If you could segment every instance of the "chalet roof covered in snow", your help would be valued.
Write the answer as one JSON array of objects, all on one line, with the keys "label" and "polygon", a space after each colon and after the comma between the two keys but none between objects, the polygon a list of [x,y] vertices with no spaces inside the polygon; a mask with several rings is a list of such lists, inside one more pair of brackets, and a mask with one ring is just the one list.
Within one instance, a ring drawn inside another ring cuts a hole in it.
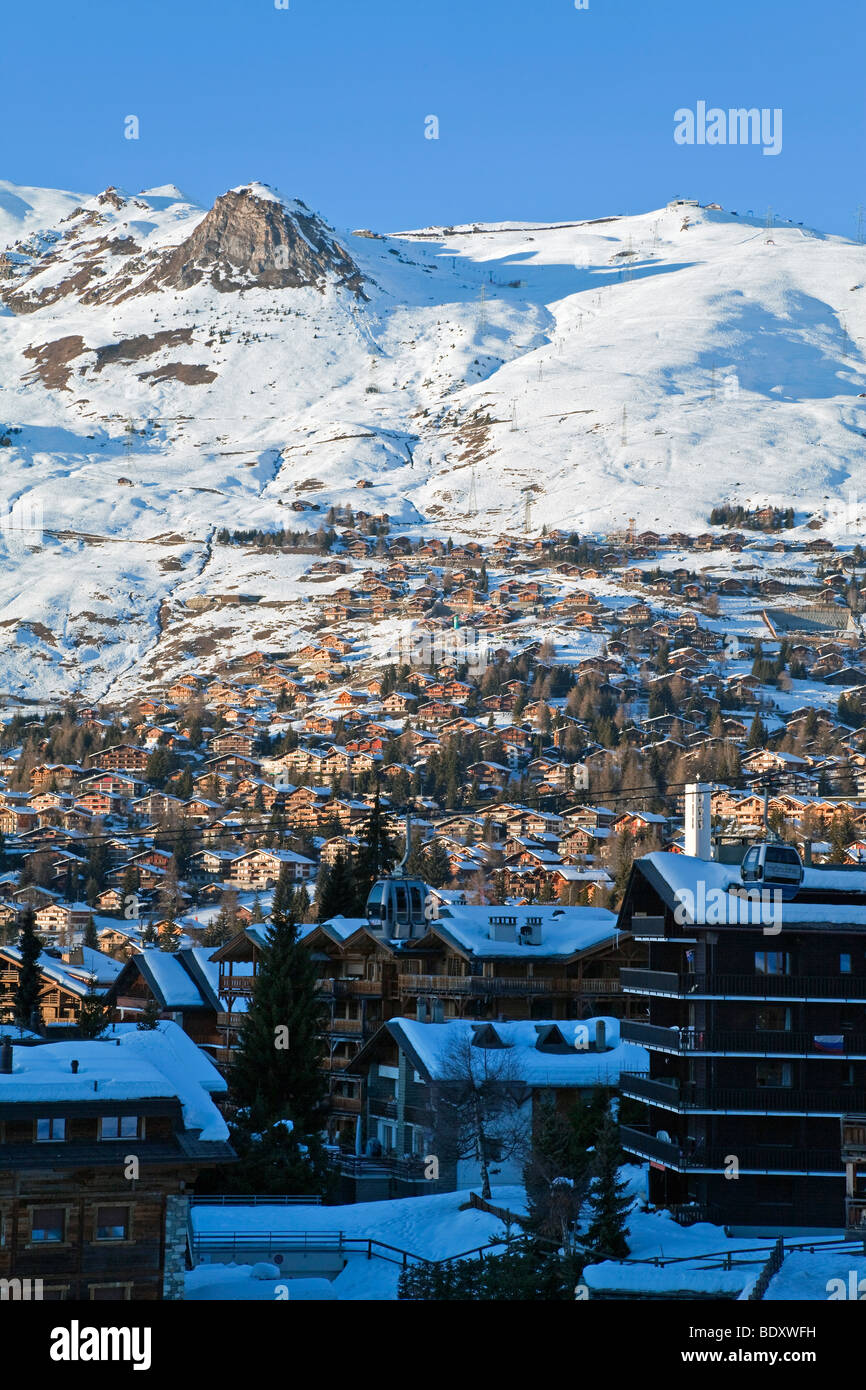
[{"label": "chalet roof covered in snow", "polygon": [[[825,868],[806,867],[800,891],[794,901],[776,902],[772,888],[764,889],[762,898],[757,885],[748,885],[752,895],[743,897],[746,887],[741,881],[739,865],[667,852],[654,852],[636,861],[633,873],[643,876],[683,924],[762,927],[767,925],[768,914],[772,913],[774,923],[792,927],[849,927],[866,929],[866,869],[833,867]],[[631,896],[629,892],[620,917],[627,922]]]},{"label": "chalet roof covered in snow", "polygon": [[[606,1017],[579,1022],[574,1020],[489,1022],[461,1019],[438,1023],[422,1023],[410,1018],[394,1018],[384,1025],[411,1058],[417,1070],[429,1080],[448,1081],[459,1074],[467,1043],[474,1044],[480,1066],[486,1058],[491,1071],[531,1086],[584,1087],[618,1084],[620,1071],[647,1071],[647,1052],[637,1044],[620,1041],[619,1020]],[[603,1050],[596,1050],[596,1027],[603,1024],[604,1040]]]},{"label": "chalet roof covered in snow", "polygon": [[[12,1074],[0,1074],[0,1104],[42,1102],[47,1103],[101,1100],[110,1103],[149,1099],[179,1099],[186,1129],[199,1130],[199,1141],[225,1143],[229,1137],[225,1123],[211,1096],[226,1091],[226,1083],[203,1052],[176,1024],[165,1021],[152,1030],[141,1030],[133,1025],[115,1025],[99,1040],[77,1040],[34,1046],[14,1046]],[[72,1071],[72,1060],[79,1062],[77,1072]]]},{"label": "chalet roof covered in snow", "polygon": [[[531,958],[532,952],[564,959],[615,940],[617,935],[616,913],[601,908],[536,904],[528,907],[463,906],[451,905],[441,908],[438,917],[431,922],[431,928],[456,947],[468,950],[478,957],[510,957]],[[513,920],[518,940],[496,939],[492,918]],[[540,920],[541,945],[525,945],[520,940],[521,928],[531,926],[532,920]]]}]

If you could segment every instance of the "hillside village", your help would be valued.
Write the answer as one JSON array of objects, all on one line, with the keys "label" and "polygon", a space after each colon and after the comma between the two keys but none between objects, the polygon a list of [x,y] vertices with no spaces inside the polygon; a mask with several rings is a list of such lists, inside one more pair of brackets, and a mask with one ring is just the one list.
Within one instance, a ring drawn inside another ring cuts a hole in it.
[{"label": "hillside village", "polygon": [[[95,705],[9,713],[0,754],[0,1026],[47,1056],[69,1042],[174,1027],[207,1058],[209,1103],[236,1123],[230,1084],[278,896],[309,954],[323,1015],[316,1046],[325,1102],[319,1117],[334,1194],[346,1204],[433,1200],[425,1163],[435,1130],[430,1098],[447,1074],[457,1028],[467,1028],[466,1046],[507,1050],[537,1119],[549,1094],[564,1108],[608,1085],[640,1100],[648,1093],[647,1016],[647,946],[622,906],[636,866],[652,855],[692,855],[683,830],[686,787],[707,787],[715,853],[734,860],[769,833],[795,845],[806,864],[856,866],[866,860],[866,642],[861,629],[861,552],[840,552],[824,539],[780,536],[776,517],[746,517],[748,532],[717,524],[698,538],[629,530],[607,538],[554,533],[481,544],[393,535],[386,519],[331,510],[316,534],[222,536],[223,545],[304,547],[308,641],[294,648],[212,660],[118,708]],[[173,1254],[164,1266],[109,1284],[129,1297],[182,1297],[186,1227],[175,1224]],[[480,1212],[492,1211],[488,1156],[480,1170],[456,1151],[437,1168],[436,1191],[447,1195],[483,1180]],[[405,876],[393,926],[375,917],[373,885],[400,858]],[[521,1180],[507,1143],[490,1147],[502,1183]],[[196,1251],[225,1252],[196,1205]],[[22,981],[29,967],[39,976],[29,1017],[22,1018]],[[214,1154],[229,1154],[221,1119]]]}]

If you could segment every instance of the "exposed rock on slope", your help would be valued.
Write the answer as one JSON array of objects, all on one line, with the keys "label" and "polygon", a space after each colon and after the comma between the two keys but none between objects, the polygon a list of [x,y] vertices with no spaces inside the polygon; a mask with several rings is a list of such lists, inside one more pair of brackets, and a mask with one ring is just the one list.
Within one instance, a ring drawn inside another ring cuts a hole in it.
[{"label": "exposed rock on slope", "polygon": [[208,214],[185,241],[171,251],[134,292],[140,293],[163,288],[188,289],[206,278],[218,291],[227,292],[251,287],[275,289],[310,286],[320,289],[327,274],[357,293],[362,294],[362,276],[355,262],[332,237],[326,225],[300,202],[287,206],[263,188],[254,185],[230,191],[218,198]]}]

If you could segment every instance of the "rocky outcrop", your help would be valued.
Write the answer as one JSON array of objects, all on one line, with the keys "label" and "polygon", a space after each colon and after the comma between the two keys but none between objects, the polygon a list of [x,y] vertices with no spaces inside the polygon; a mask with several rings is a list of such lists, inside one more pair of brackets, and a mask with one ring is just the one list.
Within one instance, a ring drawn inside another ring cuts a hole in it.
[{"label": "rocky outcrop", "polygon": [[169,287],[184,291],[205,280],[223,293],[249,288],[278,289],[308,287],[322,288],[327,277],[363,296],[361,272],[351,257],[334,239],[327,225],[301,203],[288,205],[253,186],[230,191],[218,198],[209,212],[185,241],[167,253],[142,283],[122,297]]}]

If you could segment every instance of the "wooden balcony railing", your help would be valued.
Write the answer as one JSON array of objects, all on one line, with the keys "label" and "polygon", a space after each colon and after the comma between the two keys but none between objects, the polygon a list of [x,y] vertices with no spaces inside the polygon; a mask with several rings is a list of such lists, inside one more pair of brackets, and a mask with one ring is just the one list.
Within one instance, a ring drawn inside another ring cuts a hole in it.
[{"label": "wooden balcony railing", "polygon": [[244,996],[252,996],[256,977],[248,975],[240,976],[225,975],[220,981],[219,990],[221,997]]},{"label": "wooden balcony railing", "polygon": [[362,1105],[360,1097],[332,1094],[329,1099],[332,1112],[346,1112],[356,1114],[361,1112]]},{"label": "wooden balcony railing", "polygon": [[400,974],[397,979],[400,992],[410,994],[457,994],[475,996],[506,995],[550,995],[554,994],[575,995],[587,994],[600,995],[613,995],[621,993],[622,987],[618,978],[603,979],[595,978],[580,980],[574,978],[558,977],[463,976]]},{"label": "wooden balcony railing", "polygon": [[866,1198],[846,1198],[846,1232],[866,1239]]},{"label": "wooden balcony railing", "polygon": [[228,1027],[237,1029],[242,1027],[247,1017],[246,1013],[222,1012],[218,1012],[216,1018],[217,1027]]}]

